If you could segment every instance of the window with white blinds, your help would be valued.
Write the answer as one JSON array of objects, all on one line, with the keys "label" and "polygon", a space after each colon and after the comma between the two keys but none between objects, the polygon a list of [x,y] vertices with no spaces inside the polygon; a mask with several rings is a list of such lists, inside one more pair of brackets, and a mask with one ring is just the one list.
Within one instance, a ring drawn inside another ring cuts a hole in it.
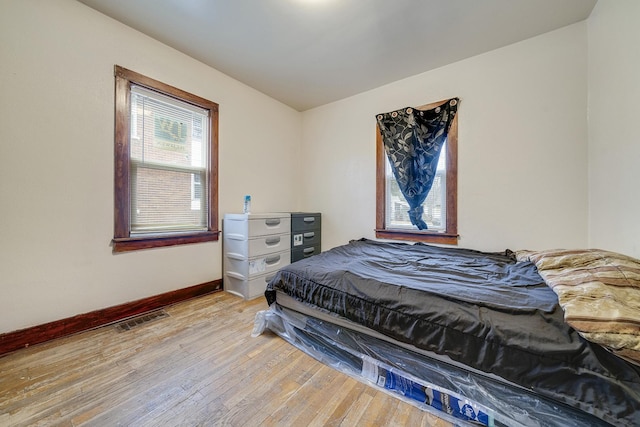
[{"label": "window with white blinds", "polygon": [[115,192],[113,249],[117,252],[217,240],[219,235],[217,205],[218,104],[116,65],[115,115]]},{"label": "window with white blinds", "polygon": [[207,145],[203,143],[208,137],[208,112],[195,106],[134,85],[131,89],[131,112],[130,175],[131,201],[131,232],[133,236],[146,233],[173,232],[207,229],[207,215],[208,205],[206,197],[206,173]]}]

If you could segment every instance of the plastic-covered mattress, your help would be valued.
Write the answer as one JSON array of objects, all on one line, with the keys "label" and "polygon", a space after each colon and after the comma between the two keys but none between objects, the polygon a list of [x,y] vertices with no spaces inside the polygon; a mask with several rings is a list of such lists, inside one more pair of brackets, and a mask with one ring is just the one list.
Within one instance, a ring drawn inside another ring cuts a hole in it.
[{"label": "plastic-covered mattress", "polygon": [[[367,330],[384,337],[384,341],[406,346],[450,360],[456,367],[511,387],[510,393],[518,389],[535,397],[534,402],[552,402],[562,408],[573,408],[565,412],[589,414],[615,425],[640,425],[640,369],[582,338],[564,322],[555,294],[545,285],[532,263],[518,262],[509,254],[486,253],[468,250],[359,240],[292,264],[280,270],[268,285],[266,295],[269,303],[279,302],[277,295],[286,296],[310,309],[309,318],[315,319],[314,313],[329,315],[328,319],[344,320],[358,326],[358,334],[369,337]],[[323,337],[324,343],[336,343],[331,337]],[[298,335],[310,333],[306,328],[299,328]],[[537,422],[544,426],[548,417],[543,416]],[[394,363],[392,357],[383,363]]]}]

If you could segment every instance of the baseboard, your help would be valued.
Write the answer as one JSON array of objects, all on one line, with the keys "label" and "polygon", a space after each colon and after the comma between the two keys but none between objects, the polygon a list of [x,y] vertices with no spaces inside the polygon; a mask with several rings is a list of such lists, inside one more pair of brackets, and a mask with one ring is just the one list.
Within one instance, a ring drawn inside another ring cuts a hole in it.
[{"label": "baseboard", "polygon": [[122,304],[28,328],[7,333],[0,334],[0,356],[16,350],[98,327],[189,299],[222,290],[222,279],[177,290]]}]

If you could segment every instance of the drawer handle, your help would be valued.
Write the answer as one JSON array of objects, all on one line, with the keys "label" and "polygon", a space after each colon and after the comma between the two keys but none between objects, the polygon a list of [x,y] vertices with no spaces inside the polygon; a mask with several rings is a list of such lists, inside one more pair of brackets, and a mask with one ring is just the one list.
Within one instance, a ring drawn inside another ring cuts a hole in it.
[{"label": "drawer handle", "polygon": [[314,223],[315,221],[315,217],[304,217],[303,220],[306,223]]},{"label": "drawer handle", "polygon": [[268,265],[272,265],[277,264],[280,260],[280,255],[276,255],[276,256],[269,257],[265,259],[266,264]]},{"label": "drawer handle", "polygon": [[303,237],[306,239],[314,238],[315,234],[314,232],[306,232],[308,233],[304,233]]},{"label": "drawer handle", "polygon": [[280,237],[273,237],[265,239],[265,242],[267,246],[271,246],[276,245],[280,243]]},{"label": "drawer handle", "polygon": [[226,256],[231,259],[243,261],[247,258],[242,254],[229,252]]},{"label": "drawer handle", "polygon": [[280,224],[281,222],[280,218],[276,218],[274,219],[266,219],[265,221],[265,225],[270,226],[276,226]]},{"label": "drawer handle", "polygon": [[311,247],[309,248],[305,248],[303,251],[304,256],[306,257],[312,255],[315,251],[315,247]]}]

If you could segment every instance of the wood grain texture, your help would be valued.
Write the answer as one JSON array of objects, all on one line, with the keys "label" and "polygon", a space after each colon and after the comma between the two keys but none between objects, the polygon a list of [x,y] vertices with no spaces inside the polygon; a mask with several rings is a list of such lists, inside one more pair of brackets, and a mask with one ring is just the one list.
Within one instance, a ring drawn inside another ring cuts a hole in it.
[{"label": "wood grain texture", "polygon": [[74,426],[103,426],[124,425],[147,426],[169,425],[286,426],[372,426],[399,425],[449,427],[451,424],[398,399],[324,365],[269,332],[254,338],[250,336],[256,311],[268,308],[264,299],[246,301],[225,292],[218,292],[173,305],[166,309],[170,316],[137,327],[127,332],[119,332],[111,325],[17,351],[0,358],[0,425],[23,426],[51,425]]},{"label": "wood grain texture", "polygon": [[213,292],[222,290],[222,280],[217,280],[193,286],[110,307],[28,328],[3,334],[0,334],[0,356],[18,349],[41,343],[98,327],[172,304]]}]

